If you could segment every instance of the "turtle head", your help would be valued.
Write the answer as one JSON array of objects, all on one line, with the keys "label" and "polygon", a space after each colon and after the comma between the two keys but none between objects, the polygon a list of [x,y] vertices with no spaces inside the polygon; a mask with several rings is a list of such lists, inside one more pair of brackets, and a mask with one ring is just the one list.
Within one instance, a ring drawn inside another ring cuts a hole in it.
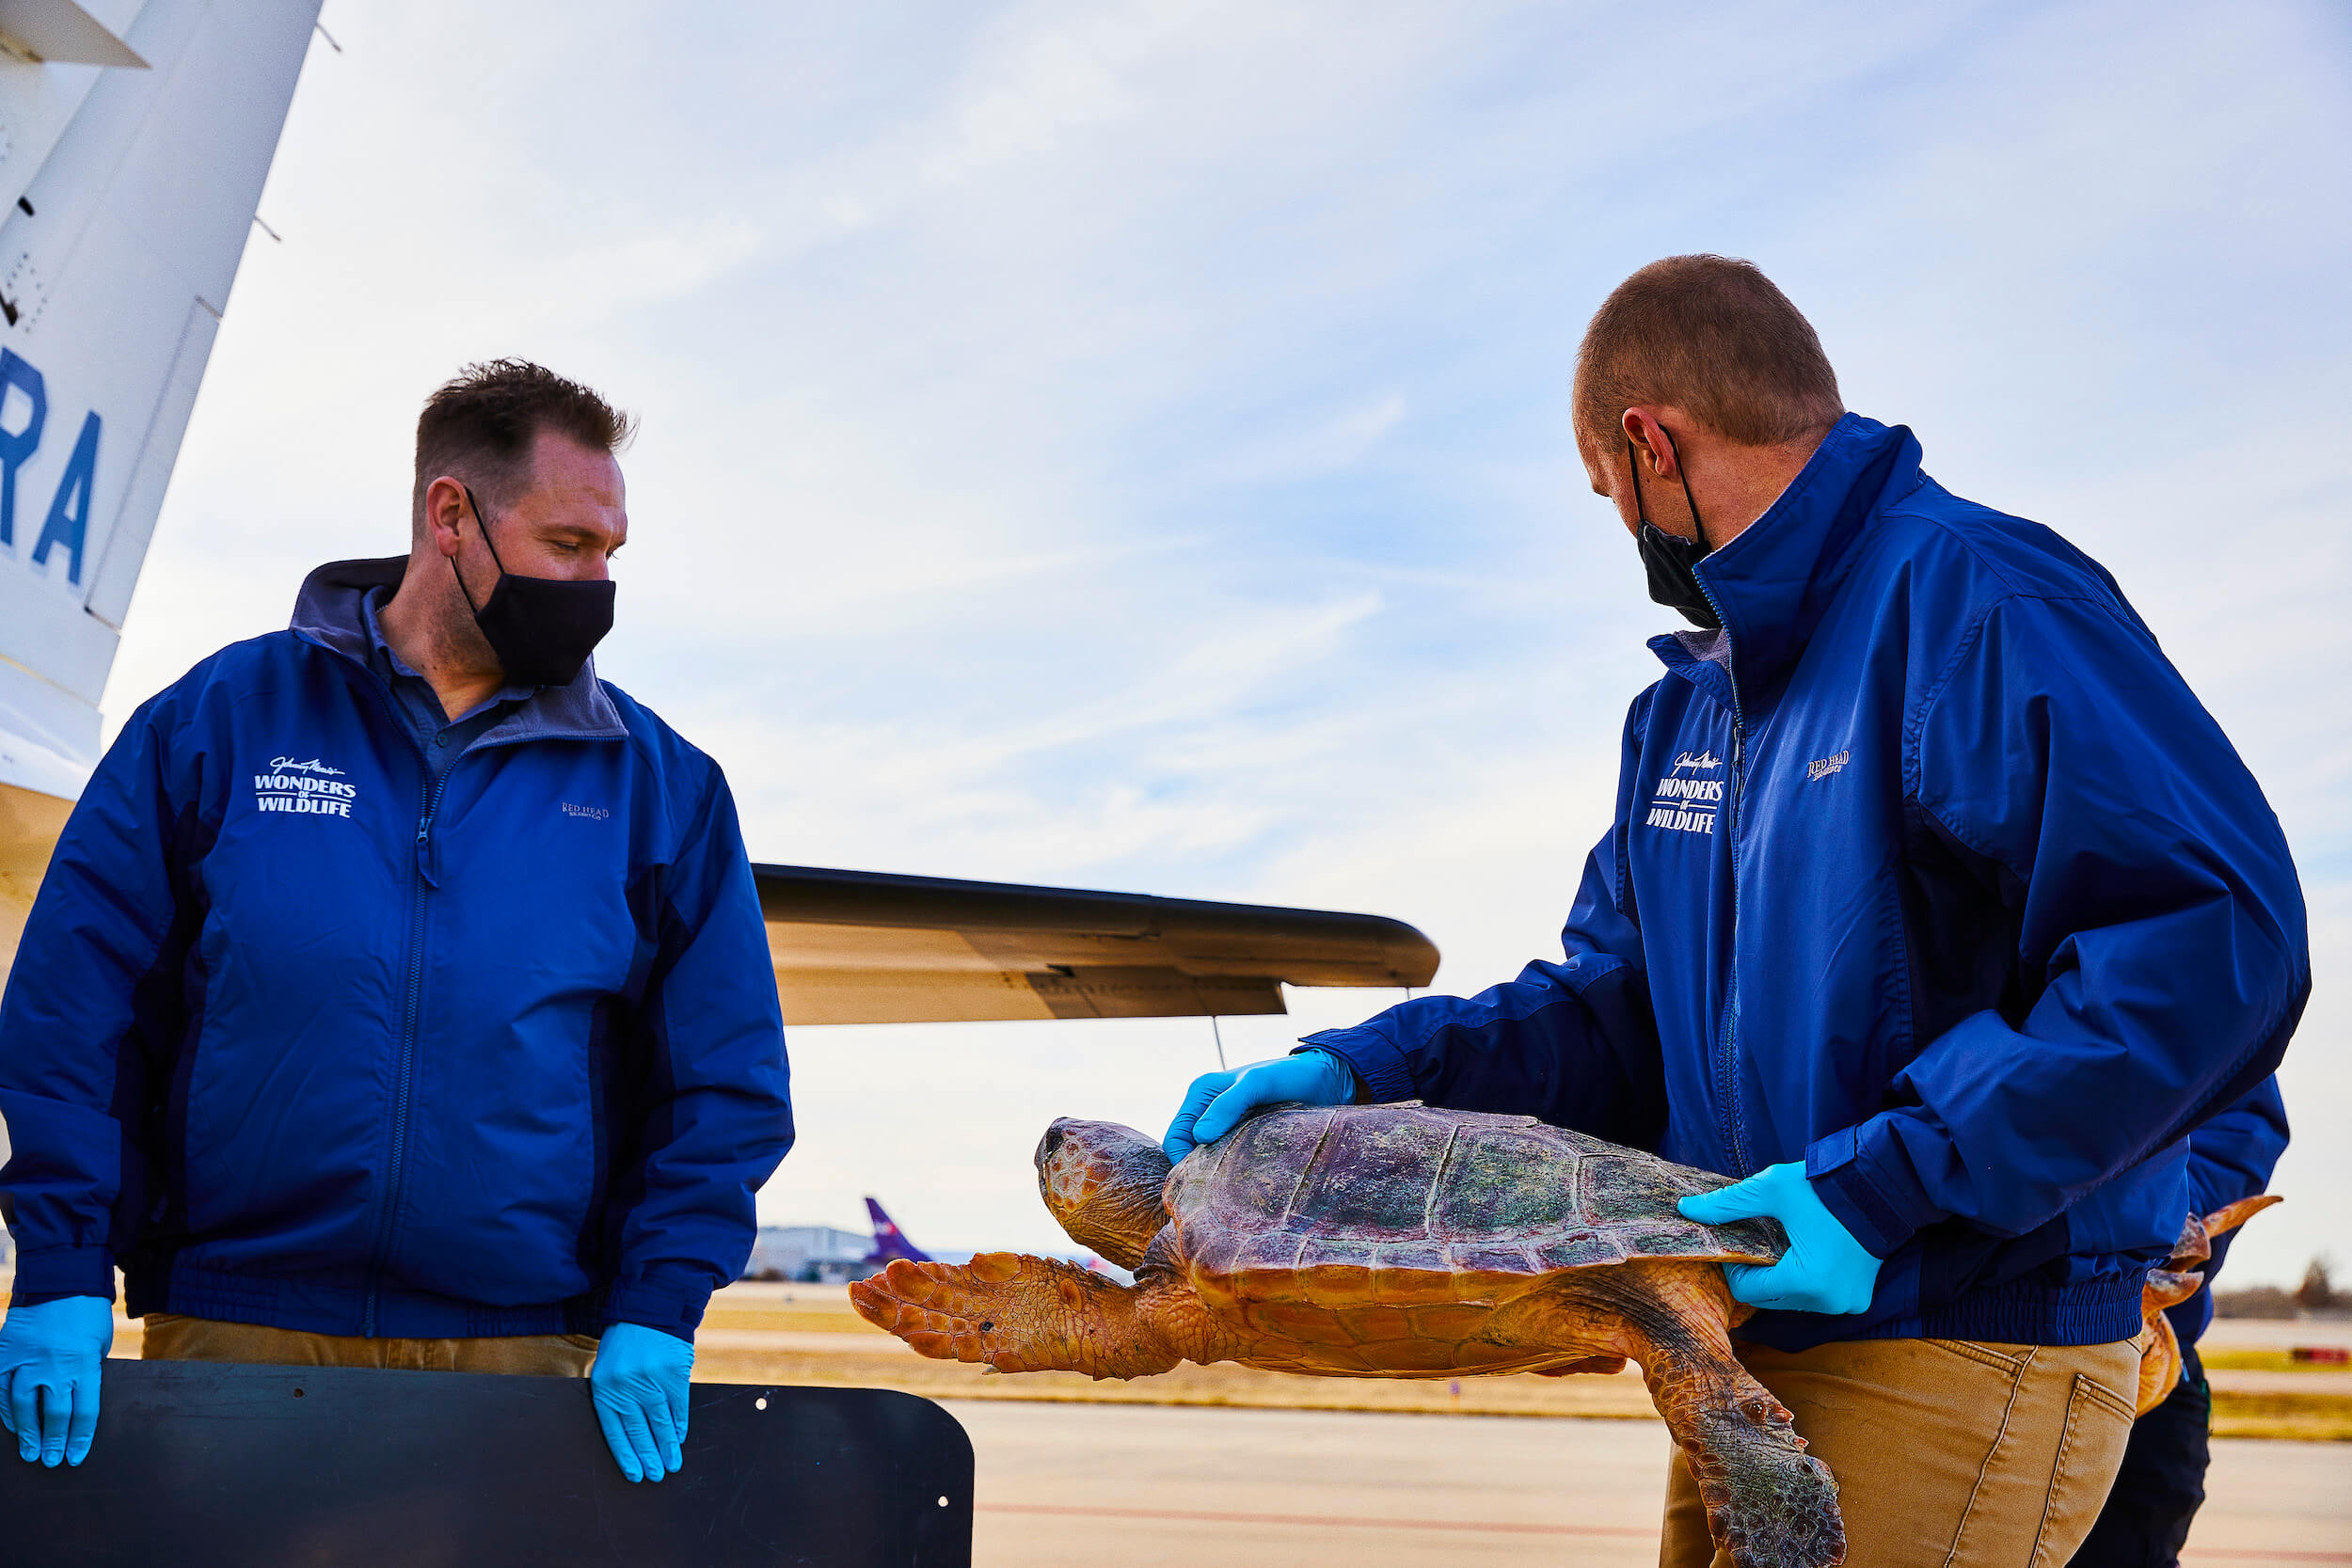
[{"label": "turtle head", "polygon": [[1051,1123],[1034,1155],[1041,1196],[1051,1213],[1073,1239],[1123,1268],[1134,1270],[1141,1264],[1146,1247],[1168,1221],[1161,1194],[1172,1165],[1154,1139],[1123,1125],[1064,1117]]}]

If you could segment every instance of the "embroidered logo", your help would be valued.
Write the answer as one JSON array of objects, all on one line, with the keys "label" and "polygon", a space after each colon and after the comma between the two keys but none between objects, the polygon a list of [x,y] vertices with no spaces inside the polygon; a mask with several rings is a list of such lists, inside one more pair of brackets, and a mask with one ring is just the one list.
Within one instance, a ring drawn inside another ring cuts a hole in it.
[{"label": "embroidered logo", "polygon": [[1807,782],[1813,782],[1840,771],[1851,758],[1850,749],[1828,757],[1812,761],[1807,768]]},{"label": "embroidered logo", "polygon": [[1686,770],[1693,774],[1720,770],[1723,764],[1710,751],[1694,755],[1685,751],[1677,755],[1671,770],[1659,778],[1653,801],[1644,825],[1663,830],[1712,834],[1724,798],[1724,783],[1722,779],[1685,776]]},{"label": "embroidered logo", "polygon": [[342,781],[344,772],[315,758],[304,761],[281,754],[272,759],[268,772],[253,776],[256,808],[261,811],[349,818],[357,795],[356,785]]},{"label": "embroidered logo", "polygon": [[608,819],[612,815],[610,810],[603,807],[564,801],[560,803],[561,810],[565,816],[601,821]]}]

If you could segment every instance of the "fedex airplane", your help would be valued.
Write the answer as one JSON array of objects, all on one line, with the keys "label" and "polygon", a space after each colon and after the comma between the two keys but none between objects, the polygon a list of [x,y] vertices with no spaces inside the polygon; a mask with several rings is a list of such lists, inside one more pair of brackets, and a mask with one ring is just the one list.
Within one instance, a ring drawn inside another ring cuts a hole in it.
[{"label": "fedex airplane", "polygon": [[869,1196],[865,1200],[872,1227],[874,1243],[872,1254],[864,1261],[869,1269],[880,1269],[896,1260],[927,1262],[934,1260],[930,1254],[916,1247],[905,1238],[898,1227],[876,1198]]},{"label": "fedex airplane", "polygon": [[[869,1196],[865,1200],[873,1232],[873,1249],[859,1266],[868,1273],[880,1271],[895,1261],[961,1263],[970,1259],[971,1253],[952,1253],[935,1256],[914,1245],[877,1199]],[[1067,1254],[1073,1261],[1083,1256],[1086,1268],[1109,1275],[1113,1268],[1100,1258],[1089,1255]],[[1122,1271],[1117,1277],[1127,1278]]]},{"label": "fedex airplane", "polygon": [[[0,977],[4,977],[59,832],[100,755],[100,699],[316,20],[320,0],[0,0]],[[755,867],[787,1024],[1282,1013],[1282,985],[1412,987],[1431,980],[1438,951],[1410,926],[1372,916],[763,863]]]}]

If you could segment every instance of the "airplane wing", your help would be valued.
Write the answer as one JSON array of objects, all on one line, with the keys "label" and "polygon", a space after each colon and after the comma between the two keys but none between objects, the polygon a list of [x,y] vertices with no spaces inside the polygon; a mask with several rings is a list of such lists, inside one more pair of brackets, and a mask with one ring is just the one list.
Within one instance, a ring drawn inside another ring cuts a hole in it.
[{"label": "airplane wing", "polygon": [[0,972],[4,974],[56,835],[100,752],[98,702],[314,25],[320,0],[7,0],[0,4]]},{"label": "airplane wing", "polygon": [[755,867],[787,1024],[1282,1014],[1281,986],[1405,988],[1429,985],[1439,957],[1427,937],[1402,922],[1377,916],[877,873],[763,864]]}]

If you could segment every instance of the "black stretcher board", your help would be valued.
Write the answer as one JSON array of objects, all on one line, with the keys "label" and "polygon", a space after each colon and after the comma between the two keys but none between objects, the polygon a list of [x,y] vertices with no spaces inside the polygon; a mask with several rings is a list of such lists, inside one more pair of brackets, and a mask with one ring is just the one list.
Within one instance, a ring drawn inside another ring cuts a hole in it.
[{"label": "black stretcher board", "polygon": [[172,1568],[969,1568],[974,1451],[959,1422],[929,1400],[883,1390],[694,1384],[683,1471],[657,1483],[628,1483],[606,1449],[584,1380],[116,1360],[106,1363],[102,1419],[93,1450],[81,1466],[50,1469],[17,1459],[12,1437],[0,1451],[0,1560],[31,1564],[167,1565]]}]

